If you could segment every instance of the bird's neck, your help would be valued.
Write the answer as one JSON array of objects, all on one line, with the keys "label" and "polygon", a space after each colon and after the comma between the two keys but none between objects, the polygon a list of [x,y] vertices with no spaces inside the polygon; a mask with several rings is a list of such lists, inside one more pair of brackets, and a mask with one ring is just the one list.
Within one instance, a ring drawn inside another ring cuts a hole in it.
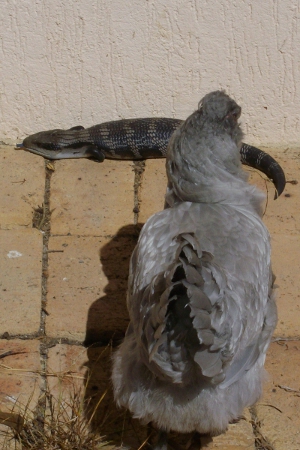
[{"label": "bird's neck", "polygon": [[178,183],[169,182],[166,195],[166,207],[172,207],[181,202],[188,202],[212,204],[229,205],[239,208],[243,208],[261,217],[263,213],[263,203],[265,199],[265,194],[250,184],[243,180],[234,178],[231,182],[221,182],[217,180],[212,184],[201,183],[191,185],[186,180],[182,180]]}]

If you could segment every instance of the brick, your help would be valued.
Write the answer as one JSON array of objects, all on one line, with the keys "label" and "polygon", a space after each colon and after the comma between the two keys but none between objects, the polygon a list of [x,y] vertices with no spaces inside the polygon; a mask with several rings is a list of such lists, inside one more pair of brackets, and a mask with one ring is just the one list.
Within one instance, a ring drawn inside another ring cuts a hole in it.
[{"label": "brick", "polygon": [[265,384],[263,397],[256,407],[256,413],[261,432],[268,442],[273,446],[274,450],[299,450],[300,446],[300,419],[299,415],[300,403],[300,388],[299,377],[300,355],[300,341],[286,341],[288,342],[272,343],[269,349],[266,361],[266,368],[269,374],[269,381]]},{"label": "brick", "polygon": [[299,236],[274,234],[272,240],[272,265],[276,280],[275,282],[278,287],[276,294],[278,310],[278,323],[275,332],[275,336],[294,337],[299,335],[300,307],[299,275],[300,267],[300,255]]},{"label": "brick", "polygon": [[41,293],[42,249],[42,235],[37,229],[30,229],[22,228],[18,230],[0,230],[0,300],[1,310],[6,314],[1,314],[0,321],[0,336],[7,332],[11,335],[16,335],[36,333],[39,331],[40,323]]},{"label": "brick", "polygon": [[[40,361],[39,342],[36,340],[17,340],[0,340],[0,355],[2,355],[0,362],[0,384],[1,388],[0,395],[0,422],[4,424],[6,419],[13,423],[17,424],[18,418],[25,416],[31,416],[37,404],[40,393]],[[13,354],[5,356],[5,352],[10,352]]]},{"label": "brick", "polygon": [[47,366],[48,383],[49,389],[54,398],[58,400],[62,398],[65,394],[68,397],[75,392],[81,390],[84,394],[86,369],[85,365],[87,358],[87,349],[81,346],[62,344],[58,344],[49,349],[48,355]]},{"label": "brick", "polygon": [[86,160],[69,160],[56,162],[56,168],[51,180],[51,209],[53,210],[51,224],[51,233],[59,235],[73,234],[80,235],[93,235],[102,236],[115,234],[123,225],[133,224],[134,218],[133,208],[134,195],[133,191],[134,175],[132,163],[108,160],[101,164]]},{"label": "brick", "polygon": [[142,177],[139,200],[140,200],[140,205],[139,222],[144,223],[153,214],[164,209],[164,201],[167,184],[165,165],[165,159],[159,159],[155,160],[147,160],[145,166],[145,170]]},{"label": "brick", "polygon": [[11,229],[21,227],[31,227],[32,223],[33,209],[42,205],[44,196],[44,159],[24,151],[18,151],[9,146],[2,146],[0,149],[0,190],[1,194],[0,199],[0,229]]},{"label": "brick", "polygon": [[[128,315],[126,305],[126,297],[129,260],[136,242],[136,236],[132,234],[119,235],[112,238],[82,237],[51,237],[49,244],[49,271],[47,305],[46,331],[48,336],[69,338],[89,342],[106,339],[123,337],[128,323]],[[122,231],[131,232],[135,227],[124,227]],[[64,253],[50,252],[53,250],[62,250]]]}]

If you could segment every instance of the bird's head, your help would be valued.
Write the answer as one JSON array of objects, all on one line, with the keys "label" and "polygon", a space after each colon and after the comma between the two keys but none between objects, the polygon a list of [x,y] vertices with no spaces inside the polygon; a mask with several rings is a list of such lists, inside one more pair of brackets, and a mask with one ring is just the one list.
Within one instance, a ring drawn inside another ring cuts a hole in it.
[{"label": "bird's head", "polygon": [[238,121],[241,115],[241,107],[223,91],[218,90],[210,93],[203,97],[198,104],[198,111],[195,112],[196,116],[200,116],[200,125],[207,124],[205,125],[211,124],[212,127],[220,132],[222,128],[235,140],[238,145],[240,144],[243,134]]},{"label": "bird's head", "polygon": [[238,120],[241,114],[241,107],[223,91],[214,91],[203,97],[194,113],[189,116],[186,120],[172,136],[168,148],[166,165],[169,184],[167,199],[167,203],[171,205],[174,201],[217,202],[243,202],[246,197],[240,198],[242,190],[249,189],[246,181],[248,177],[242,168],[240,152],[242,141],[243,133]]}]

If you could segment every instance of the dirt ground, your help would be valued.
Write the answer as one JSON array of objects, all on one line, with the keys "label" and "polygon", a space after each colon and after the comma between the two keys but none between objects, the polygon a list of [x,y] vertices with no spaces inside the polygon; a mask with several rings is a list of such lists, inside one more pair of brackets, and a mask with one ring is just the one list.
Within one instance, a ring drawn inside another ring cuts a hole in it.
[{"label": "dirt ground", "polygon": [[[145,163],[110,161],[99,164],[86,160],[69,160],[50,163],[35,155],[6,146],[0,146],[0,303],[2,312],[0,321],[0,431],[16,427],[25,410],[27,416],[44,416],[51,395],[58,402],[68,403],[77,392],[90,402],[83,405],[83,412],[92,429],[97,430],[111,442],[109,448],[120,447],[136,449],[142,448],[148,431],[125,411],[116,410],[112,398],[110,378],[111,354],[124,335],[128,321],[125,301],[129,259],[136,242],[140,228],[150,215],[163,208],[166,180],[163,160],[150,160]],[[265,385],[263,398],[245,414],[239,422],[230,426],[226,434],[213,439],[202,439],[201,448],[229,450],[255,449],[300,450],[300,343],[299,339],[300,307],[299,275],[300,269],[300,197],[299,192],[300,170],[300,150],[283,150],[265,149],[280,162],[286,174],[287,184],[284,193],[275,202],[273,184],[252,170],[250,179],[268,194],[264,219],[272,238],[272,261],[278,287],[277,298],[279,317],[278,325],[267,356],[266,367],[269,375]],[[2,436],[0,448],[20,448],[14,440],[8,441]],[[183,443],[189,438],[184,436],[180,438]]]}]

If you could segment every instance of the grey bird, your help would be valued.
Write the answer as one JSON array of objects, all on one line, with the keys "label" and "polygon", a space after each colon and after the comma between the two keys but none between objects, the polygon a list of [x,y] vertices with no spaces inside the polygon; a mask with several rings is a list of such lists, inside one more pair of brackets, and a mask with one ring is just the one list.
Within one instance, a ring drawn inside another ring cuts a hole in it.
[{"label": "grey bird", "polygon": [[158,428],[162,433],[155,449],[167,449],[165,434],[172,430],[182,433],[194,432],[217,435],[226,431],[228,424],[241,416],[244,407],[254,404],[261,395],[266,352],[277,321],[270,256],[270,236],[261,218],[264,194],[247,182],[247,175],[242,168],[239,151],[243,134],[238,121],[242,109],[223,91],[215,91],[205,96],[200,102],[198,108],[174,133],[168,147],[166,167],[168,179],[165,209],[149,218],[143,228],[131,259],[127,302],[130,322],[124,341],[114,355],[112,377],[116,404],[129,409],[135,417]]}]

